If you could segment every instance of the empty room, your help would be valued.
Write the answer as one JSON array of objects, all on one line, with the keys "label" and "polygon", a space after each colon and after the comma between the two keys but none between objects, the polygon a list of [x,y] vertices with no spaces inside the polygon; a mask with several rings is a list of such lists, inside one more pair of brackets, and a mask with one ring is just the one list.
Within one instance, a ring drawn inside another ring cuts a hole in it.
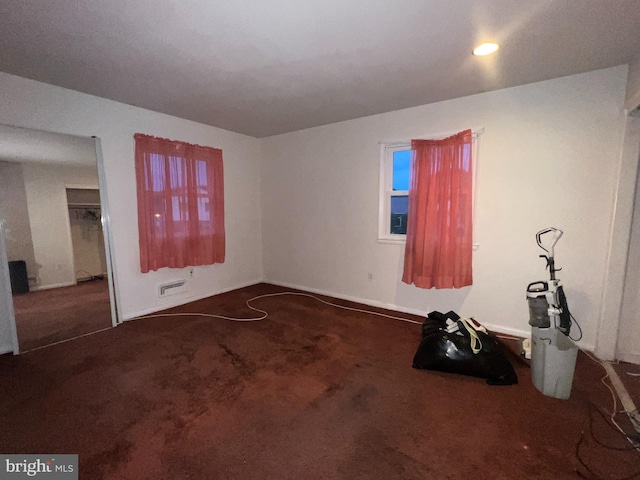
[{"label": "empty room", "polygon": [[111,2],[4,0],[0,10],[0,478],[163,479],[640,479],[640,216],[638,178],[640,143],[640,10],[636,0],[573,2],[550,0],[263,1],[259,2],[144,0]]}]

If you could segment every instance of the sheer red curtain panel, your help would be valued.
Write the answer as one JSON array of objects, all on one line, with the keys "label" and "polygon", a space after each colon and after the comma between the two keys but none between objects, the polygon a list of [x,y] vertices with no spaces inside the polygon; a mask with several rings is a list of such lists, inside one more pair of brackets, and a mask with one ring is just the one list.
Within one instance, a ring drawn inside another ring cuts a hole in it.
[{"label": "sheer red curtain panel", "polygon": [[472,255],[473,241],[472,208],[473,180],[472,145],[473,139],[471,130],[466,130],[441,140],[412,140],[411,180],[409,194],[409,206],[403,277],[401,281],[422,288],[460,288],[472,284]]},{"label": "sheer red curtain panel", "polygon": [[140,257],[140,266],[143,273],[165,267],[174,268],[223,263],[225,258],[224,193],[222,150],[150,136],[138,133],[134,135],[135,143],[135,163],[137,190]]}]

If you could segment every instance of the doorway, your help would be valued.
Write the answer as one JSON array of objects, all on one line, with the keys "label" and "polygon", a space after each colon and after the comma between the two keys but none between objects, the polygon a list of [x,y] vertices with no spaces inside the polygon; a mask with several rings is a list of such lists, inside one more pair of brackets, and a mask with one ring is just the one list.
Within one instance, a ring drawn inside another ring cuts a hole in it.
[{"label": "doorway", "polygon": [[[115,301],[115,288],[110,262],[108,228],[104,213],[107,208],[98,139],[73,136],[0,125],[0,191],[0,217],[5,223],[6,255],[10,266],[13,308],[19,349],[22,353],[112,327],[118,323]],[[17,264],[22,271],[18,276],[14,270]],[[21,283],[17,288],[16,275]]]}]

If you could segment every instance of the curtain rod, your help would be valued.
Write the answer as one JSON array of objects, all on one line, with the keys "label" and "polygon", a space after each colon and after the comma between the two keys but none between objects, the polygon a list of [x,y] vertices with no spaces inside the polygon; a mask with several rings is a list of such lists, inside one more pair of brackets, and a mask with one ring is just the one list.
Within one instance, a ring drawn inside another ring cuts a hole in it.
[{"label": "curtain rod", "polygon": [[[428,134],[422,134],[417,136],[413,136],[410,138],[421,139],[438,139],[445,138],[452,135],[459,133],[459,131],[448,131],[446,132],[440,132]],[[383,145],[381,144],[392,146],[396,144],[400,145],[405,144],[411,140],[406,138],[402,140],[386,141],[378,141],[378,144]],[[476,128],[471,128],[472,134],[475,138],[481,134],[485,131],[484,127],[480,127]]]}]

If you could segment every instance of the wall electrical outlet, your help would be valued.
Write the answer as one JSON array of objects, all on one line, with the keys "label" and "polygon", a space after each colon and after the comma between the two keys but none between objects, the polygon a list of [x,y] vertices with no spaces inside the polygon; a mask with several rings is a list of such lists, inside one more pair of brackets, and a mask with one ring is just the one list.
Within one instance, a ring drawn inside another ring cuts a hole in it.
[{"label": "wall electrical outlet", "polygon": [[194,268],[192,267],[190,267],[188,271],[189,275],[189,277],[193,278],[194,276]]},{"label": "wall electrical outlet", "polygon": [[367,277],[369,282],[372,282],[373,280],[373,275],[372,273],[368,273]]}]

